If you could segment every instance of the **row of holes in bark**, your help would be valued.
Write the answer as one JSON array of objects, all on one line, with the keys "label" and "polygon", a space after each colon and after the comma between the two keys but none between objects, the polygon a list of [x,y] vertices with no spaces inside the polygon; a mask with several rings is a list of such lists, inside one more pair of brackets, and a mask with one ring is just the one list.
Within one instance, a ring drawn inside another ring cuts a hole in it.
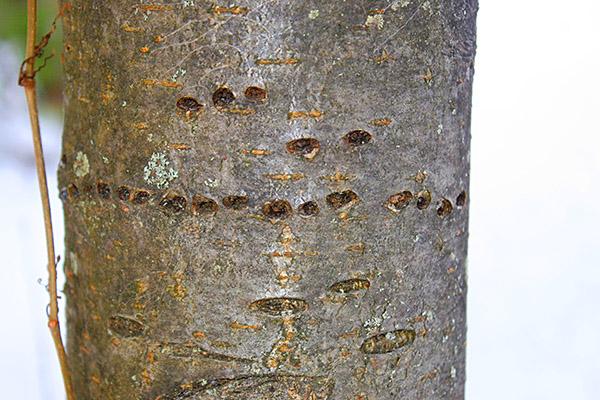
[{"label": "row of holes in bark", "polygon": [[[418,209],[423,210],[430,206],[432,199],[430,191],[426,190],[423,190],[415,194],[407,190],[395,194],[389,197],[384,206],[394,213],[399,213],[408,207],[412,203],[414,203]],[[451,201],[446,198],[441,198],[438,202],[436,209],[437,216],[446,217],[452,212],[454,207]],[[465,206],[467,198],[466,191],[461,191],[456,198],[455,204],[459,209]]]},{"label": "row of holes in bark", "polygon": [[[178,99],[176,103],[177,108],[188,116],[194,116],[201,113],[206,106],[193,97],[189,96],[185,96]],[[236,99],[236,97],[232,90],[227,87],[220,87],[212,94],[212,101],[215,107],[221,109],[229,107],[233,105]],[[254,103],[264,103],[268,98],[267,91],[263,88],[256,86],[250,86],[245,89],[244,94],[246,99]]]},{"label": "row of holes in bark", "polygon": [[[423,190],[414,195],[409,191],[403,191],[390,196],[384,206],[396,214],[402,211],[414,202],[417,208],[421,210],[427,209],[431,202],[431,193],[427,190]],[[266,217],[274,219],[284,219],[290,217],[293,213],[293,207],[287,200],[275,199],[262,204],[262,212]],[[342,210],[350,207],[360,201],[358,196],[352,189],[328,194],[325,199],[329,207],[334,210]],[[142,189],[136,189],[123,185],[116,188],[116,195],[119,200],[141,205],[147,203],[151,200],[152,195],[149,191]],[[191,210],[194,215],[207,215],[214,214],[218,211],[219,207],[216,201],[200,194],[196,194],[192,198]],[[179,213],[187,209],[188,201],[185,197],[173,192],[168,192],[160,197],[159,206],[173,213]],[[221,203],[226,209],[241,210],[249,207],[249,197],[245,195],[230,195],[223,197]],[[296,210],[301,217],[309,217],[316,216],[320,210],[318,203],[312,199],[299,205]],[[437,216],[447,217],[453,210],[452,202],[446,198],[441,198],[436,209]],[[74,184],[70,184],[66,189],[62,190],[60,195],[62,200],[77,198],[80,194],[78,187]],[[96,192],[102,199],[110,199],[112,190],[109,184],[99,181],[96,185]],[[455,203],[458,208],[463,207],[466,203],[466,192],[462,191],[457,197]],[[92,191],[88,187],[86,191]]]}]

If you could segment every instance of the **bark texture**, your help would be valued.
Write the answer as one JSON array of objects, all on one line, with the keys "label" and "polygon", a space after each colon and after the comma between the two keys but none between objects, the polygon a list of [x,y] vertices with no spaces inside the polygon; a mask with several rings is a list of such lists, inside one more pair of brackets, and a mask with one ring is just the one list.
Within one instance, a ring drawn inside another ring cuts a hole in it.
[{"label": "bark texture", "polygon": [[66,105],[63,156],[59,173],[66,218],[68,349],[78,399],[336,399],[461,399],[465,376],[465,316],[470,102],[474,52],[476,0],[263,1],[241,0],[238,4],[188,1],[77,0],[65,18]]}]

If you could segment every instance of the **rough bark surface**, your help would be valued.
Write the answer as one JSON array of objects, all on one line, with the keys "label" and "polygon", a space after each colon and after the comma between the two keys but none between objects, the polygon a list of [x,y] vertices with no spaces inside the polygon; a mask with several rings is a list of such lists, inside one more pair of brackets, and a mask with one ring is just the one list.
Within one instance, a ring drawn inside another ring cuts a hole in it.
[{"label": "rough bark surface", "polygon": [[65,20],[66,105],[63,156],[59,173],[66,218],[68,349],[77,396],[82,399],[355,399],[462,399],[465,374],[465,316],[470,102],[474,52],[476,0],[320,1],[241,1],[236,5],[195,0],[154,3],[127,0],[75,0]]}]

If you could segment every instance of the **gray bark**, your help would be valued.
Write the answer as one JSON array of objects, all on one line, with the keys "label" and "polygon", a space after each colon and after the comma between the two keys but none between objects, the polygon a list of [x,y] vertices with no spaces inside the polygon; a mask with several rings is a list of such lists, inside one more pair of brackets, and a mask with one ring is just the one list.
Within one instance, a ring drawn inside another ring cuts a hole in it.
[{"label": "gray bark", "polygon": [[65,207],[68,349],[78,399],[462,399],[465,376],[465,307],[471,86],[474,55],[476,0],[322,1],[242,1],[235,6],[195,0],[158,3],[116,0],[75,1],[65,20],[66,111],[60,185]]}]

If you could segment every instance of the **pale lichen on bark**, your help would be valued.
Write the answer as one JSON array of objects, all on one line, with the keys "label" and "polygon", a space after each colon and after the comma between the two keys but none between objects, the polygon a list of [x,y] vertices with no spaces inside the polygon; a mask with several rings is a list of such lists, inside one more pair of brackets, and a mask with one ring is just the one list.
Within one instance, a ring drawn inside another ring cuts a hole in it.
[{"label": "pale lichen on bark", "polygon": [[[75,2],[65,21],[66,113],[60,184],[65,207],[67,259],[68,349],[79,399],[262,399],[378,399],[462,399],[464,387],[465,313],[470,101],[474,51],[476,1],[241,1],[236,4],[201,1],[144,2],[115,0]],[[77,174],[80,153],[86,155],[89,173]]]}]

